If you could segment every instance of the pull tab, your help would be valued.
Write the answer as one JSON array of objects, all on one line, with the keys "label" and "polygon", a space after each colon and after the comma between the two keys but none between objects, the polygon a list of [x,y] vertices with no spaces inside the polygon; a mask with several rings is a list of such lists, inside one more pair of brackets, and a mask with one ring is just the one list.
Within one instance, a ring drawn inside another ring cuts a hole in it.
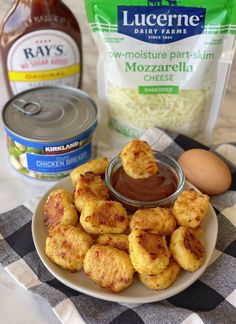
[{"label": "pull tab", "polygon": [[15,100],[12,104],[14,107],[15,108],[22,112],[26,115],[35,115],[41,112],[42,108],[42,105],[41,107],[40,103],[32,101],[33,102],[26,102],[25,100],[21,99],[17,100]]}]

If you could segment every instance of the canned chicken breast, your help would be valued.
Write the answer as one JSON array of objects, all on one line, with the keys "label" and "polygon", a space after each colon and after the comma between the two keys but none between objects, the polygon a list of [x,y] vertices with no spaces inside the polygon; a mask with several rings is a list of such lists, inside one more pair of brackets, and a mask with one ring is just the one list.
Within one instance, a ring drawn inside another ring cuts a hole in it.
[{"label": "canned chicken breast", "polygon": [[53,180],[63,177],[69,174],[71,170],[92,158],[93,152],[92,139],[97,123],[97,111],[96,104],[87,94],[80,90],[68,87],[58,87],[53,86],[30,89],[21,93],[9,100],[4,107],[2,113],[3,122],[7,137],[7,145],[11,165],[20,172],[34,178]]}]

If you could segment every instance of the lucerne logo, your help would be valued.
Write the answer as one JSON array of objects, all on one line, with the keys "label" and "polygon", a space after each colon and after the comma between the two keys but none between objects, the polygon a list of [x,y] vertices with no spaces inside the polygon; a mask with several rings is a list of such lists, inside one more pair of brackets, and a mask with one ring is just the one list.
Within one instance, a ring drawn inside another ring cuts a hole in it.
[{"label": "lucerne logo", "polygon": [[202,33],[204,28],[206,10],[203,8],[159,6],[118,6],[118,32],[143,41],[151,43],[169,43]]}]

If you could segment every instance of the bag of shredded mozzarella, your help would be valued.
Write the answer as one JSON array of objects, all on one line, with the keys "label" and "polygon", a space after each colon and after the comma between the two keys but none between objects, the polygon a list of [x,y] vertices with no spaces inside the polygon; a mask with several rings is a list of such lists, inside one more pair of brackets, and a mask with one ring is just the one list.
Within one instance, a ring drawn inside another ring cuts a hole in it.
[{"label": "bag of shredded mozzarella", "polygon": [[194,137],[201,134],[209,138],[214,127],[225,90],[235,47],[236,19],[236,0],[132,0],[85,0],[85,6],[88,20],[99,51],[98,70],[98,93],[101,105],[108,108],[110,125],[121,133],[133,137],[139,137],[147,128],[155,126],[176,131]]}]

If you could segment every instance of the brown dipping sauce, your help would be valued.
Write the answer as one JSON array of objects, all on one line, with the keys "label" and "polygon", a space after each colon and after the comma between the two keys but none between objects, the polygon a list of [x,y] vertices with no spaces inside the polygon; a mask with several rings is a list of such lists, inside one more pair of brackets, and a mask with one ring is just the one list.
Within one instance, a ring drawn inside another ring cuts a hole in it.
[{"label": "brown dipping sauce", "polygon": [[112,185],[116,191],[130,199],[141,201],[153,201],[161,199],[166,198],[175,192],[177,188],[177,178],[174,172],[167,166],[163,164],[159,164],[159,169],[158,173],[147,178],[141,179],[134,179],[128,176],[125,172],[122,166],[115,171],[111,179]]}]

